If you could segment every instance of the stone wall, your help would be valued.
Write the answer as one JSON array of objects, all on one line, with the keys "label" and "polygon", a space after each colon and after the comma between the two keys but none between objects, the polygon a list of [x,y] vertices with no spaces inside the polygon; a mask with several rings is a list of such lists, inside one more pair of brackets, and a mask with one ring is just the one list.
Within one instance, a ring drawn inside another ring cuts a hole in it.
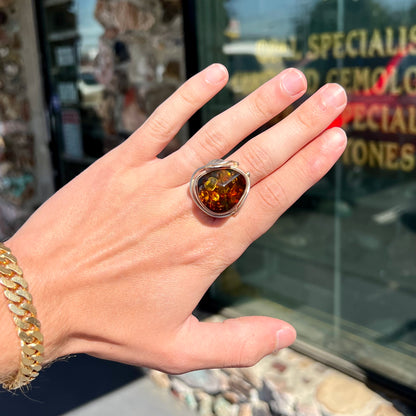
[{"label": "stone wall", "polygon": [[11,233],[26,215],[25,205],[33,196],[35,191],[33,135],[30,126],[30,108],[27,93],[27,88],[22,57],[22,40],[19,21],[16,6],[16,1],[10,0],[0,0],[0,7],[0,241]]},{"label": "stone wall", "polygon": [[46,106],[42,86],[39,47],[37,40],[37,29],[35,19],[34,2],[25,0],[0,0],[0,240],[6,240],[22,224],[38,205],[49,197],[54,191],[53,175],[49,151],[50,136],[47,121]]}]

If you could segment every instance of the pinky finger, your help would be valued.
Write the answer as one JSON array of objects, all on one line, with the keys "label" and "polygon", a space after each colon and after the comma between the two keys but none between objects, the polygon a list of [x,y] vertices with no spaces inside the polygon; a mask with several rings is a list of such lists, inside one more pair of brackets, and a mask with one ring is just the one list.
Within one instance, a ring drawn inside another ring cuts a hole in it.
[{"label": "pinky finger", "polygon": [[345,132],[340,128],[333,128],[324,132],[297,153],[276,171],[262,180],[253,187],[243,208],[238,215],[238,220],[245,224],[248,238],[247,245],[265,233],[276,221],[298,198],[327,173],[340,157],[345,149],[347,141]]}]

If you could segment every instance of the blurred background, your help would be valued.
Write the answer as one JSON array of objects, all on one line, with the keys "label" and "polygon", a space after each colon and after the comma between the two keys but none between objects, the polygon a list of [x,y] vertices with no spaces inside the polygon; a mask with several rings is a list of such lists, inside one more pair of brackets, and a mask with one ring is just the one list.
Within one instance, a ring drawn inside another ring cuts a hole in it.
[{"label": "blurred background", "polygon": [[[55,364],[36,381],[29,397],[0,394],[0,415],[23,414],[30,409],[35,415],[58,415],[136,382],[145,384],[131,395],[143,404],[154,393],[147,379],[155,380],[160,392],[168,390],[195,413],[206,407],[205,414],[354,415],[411,415],[416,399],[416,136],[416,0],[181,0],[0,0],[0,241],[7,240],[42,202],[101,156],[125,140],[188,77],[213,62],[225,63],[231,75],[227,87],[188,122],[160,157],[177,149],[204,123],[233,104],[280,71],[291,66],[302,69],[308,80],[308,94],[267,124],[264,129],[279,121],[326,82],[339,82],[347,91],[350,104],[334,124],[346,129],[350,142],[341,160],[319,183],[312,188],[214,284],[196,312],[207,318],[213,313],[218,319],[249,314],[266,314],[290,321],[298,330],[298,340],[284,361],[278,357],[248,374],[199,372],[193,379],[183,380],[82,356]],[[177,409],[168,398],[165,406],[172,412],[186,412],[185,407]],[[156,414],[147,408],[136,414]],[[241,381],[230,384],[230,376]],[[212,383],[224,386],[212,390]],[[131,409],[121,414],[135,414]]]}]

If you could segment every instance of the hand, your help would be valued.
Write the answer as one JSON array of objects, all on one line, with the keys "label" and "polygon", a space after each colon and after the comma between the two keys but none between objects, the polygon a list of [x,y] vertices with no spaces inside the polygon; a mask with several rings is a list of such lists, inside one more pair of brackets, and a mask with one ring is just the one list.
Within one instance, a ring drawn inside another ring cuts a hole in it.
[{"label": "hand", "polygon": [[158,108],[145,124],[124,143],[100,159],[49,199],[6,244],[16,255],[29,283],[45,337],[45,353],[48,361],[67,354],[83,352],[99,357],[176,373],[199,368],[251,365],[274,350],[290,345],[295,339],[295,331],[288,323],[268,317],[245,317],[220,323],[200,323],[192,314],[200,299],[221,272],[241,255],[252,242],[270,228],[286,209],[329,170],[342,153],[346,144],[345,134],[340,128],[324,129],[345,109],[346,95],[342,88],[334,84],[326,85],[281,122],[249,141],[227,159],[238,161],[242,169],[250,172],[252,187],[247,200],[237,215],[224,219],[212,219],[194,206],[189,193],[189,181],[195,169],[230,152],[239,142],[303,95],[306,89],[306,79],[297,69],[285,70],[234,106],[210,121],[179,150],[163,159],[156,158],[191,115],[223,88],[228,78],[225,68],[215,63],[189,80]]}]

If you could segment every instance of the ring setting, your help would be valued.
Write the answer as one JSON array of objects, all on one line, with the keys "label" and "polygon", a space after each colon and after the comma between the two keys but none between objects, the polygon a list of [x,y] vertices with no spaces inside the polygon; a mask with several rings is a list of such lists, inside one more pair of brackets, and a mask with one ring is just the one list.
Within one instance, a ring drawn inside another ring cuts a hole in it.
[{"label": "ring setting", "polygon": [[224,218],[235,214],[240,209],[247,197],[250,187],[250,174],[239,168],[238,162],[218,159],[210,162],[206,165],[196,170],[192,176],[190,183],[190,192],[193,200],[198,207],[206,214],[212,217],[219,218]]}]

